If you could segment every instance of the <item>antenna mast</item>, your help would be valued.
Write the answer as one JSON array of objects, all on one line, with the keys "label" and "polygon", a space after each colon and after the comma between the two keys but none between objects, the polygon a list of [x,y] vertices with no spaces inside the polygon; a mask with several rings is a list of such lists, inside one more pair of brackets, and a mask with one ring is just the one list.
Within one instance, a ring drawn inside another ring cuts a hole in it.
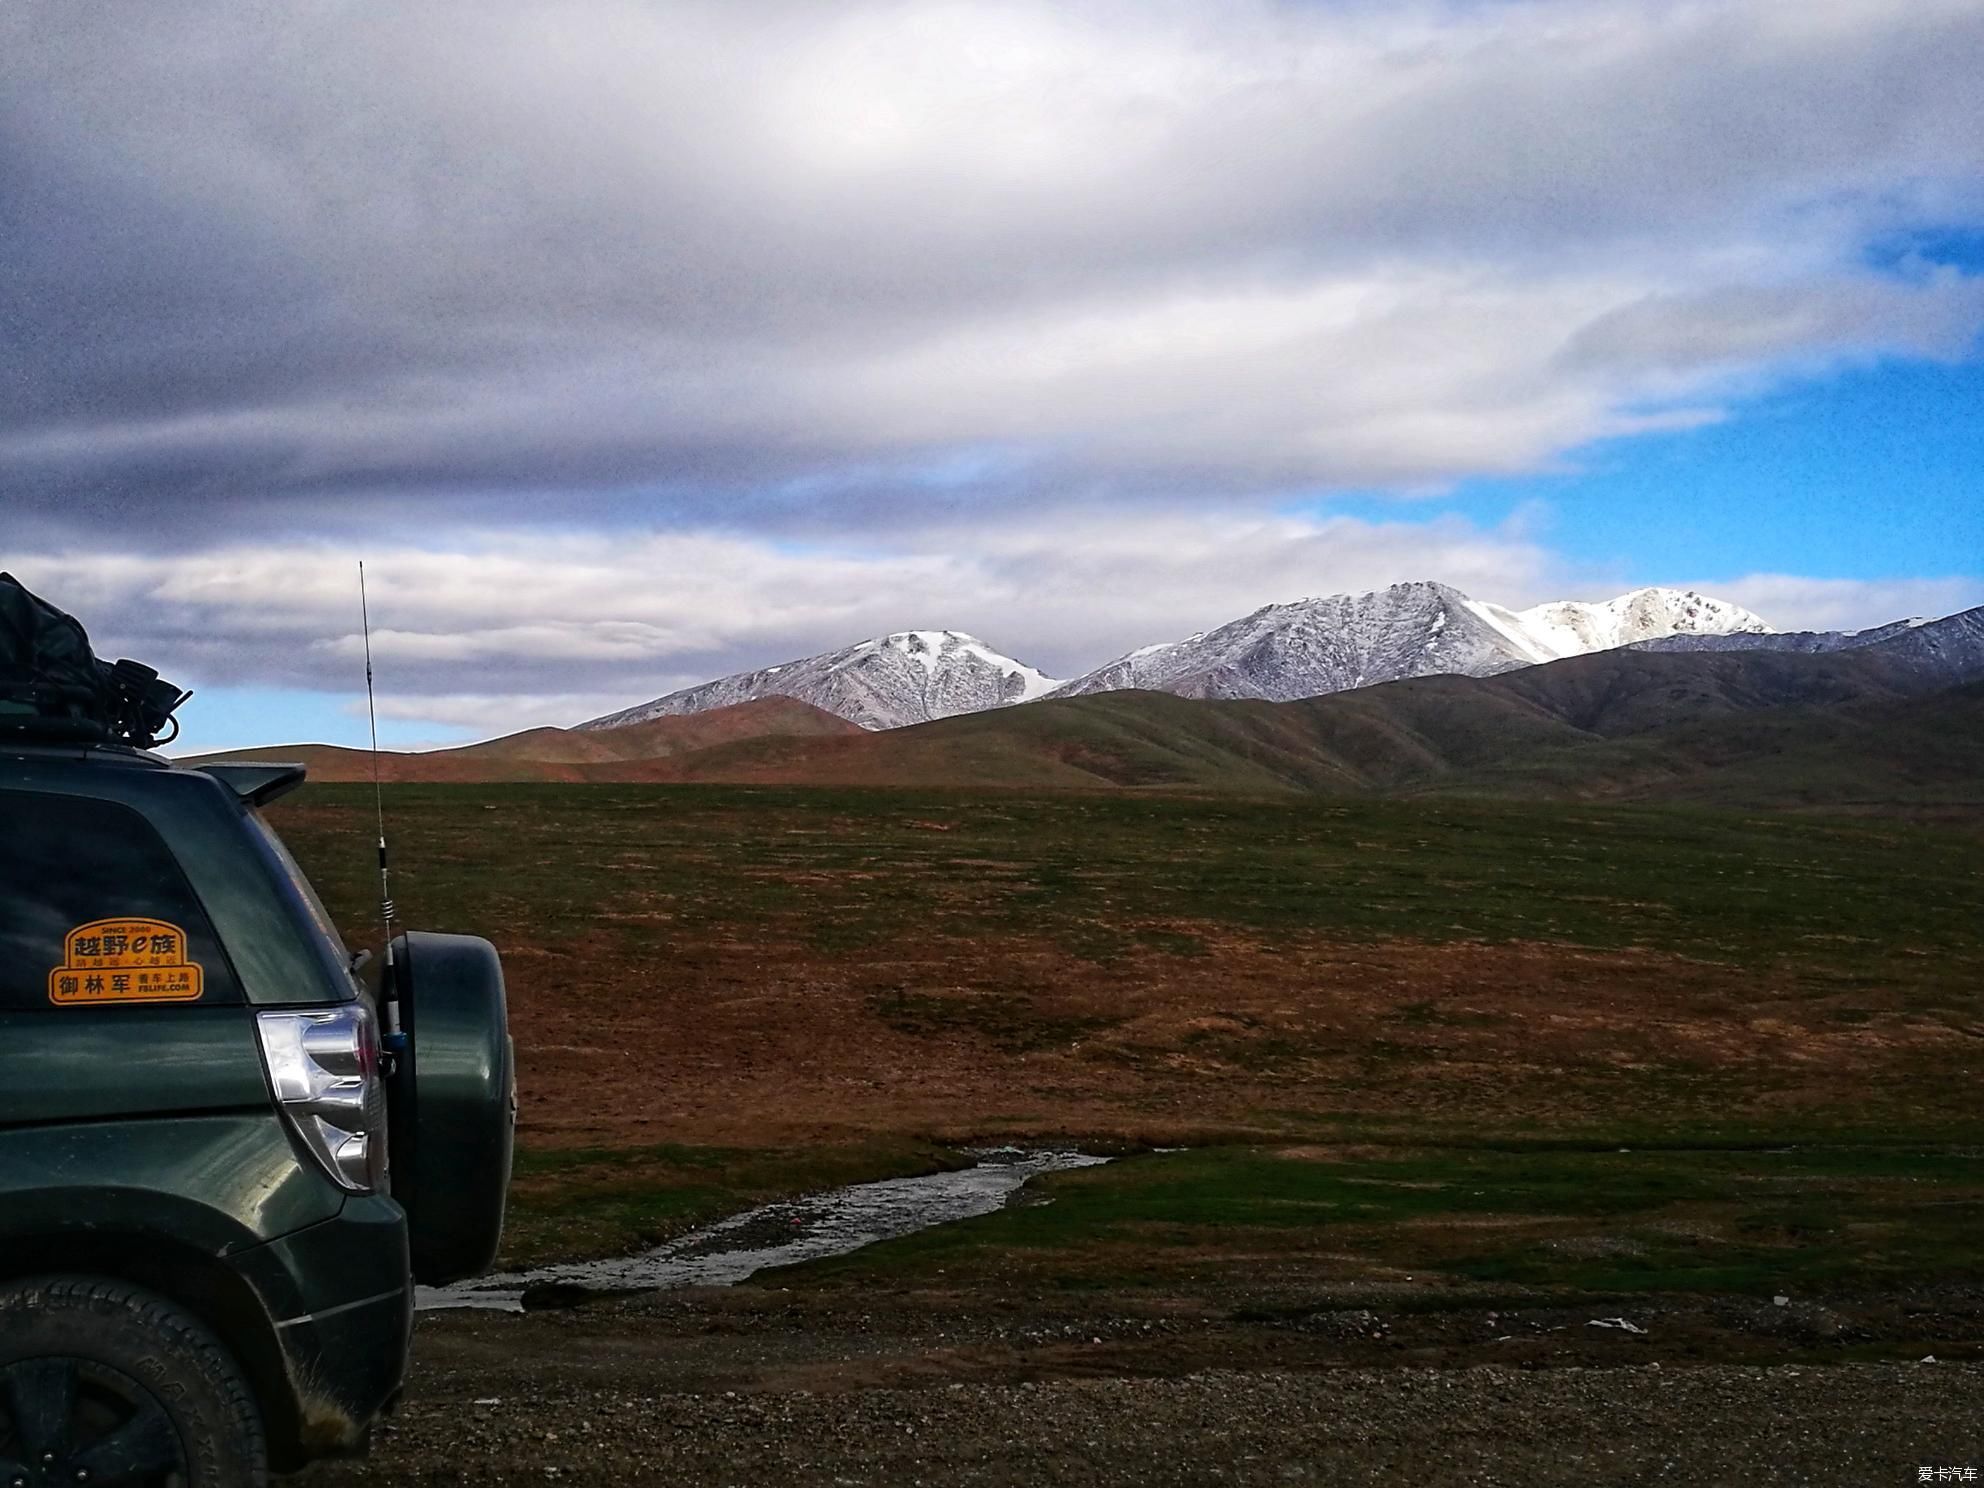
[{"label": "antenna mast", "polygon": [[382,919],[385,933],[381,995],[386,1035],[395,1039],[400,1033],[398,990],[393,947],[396,910],[391,895],[389,858],[383,811],[383,792],[374,684],[364,563],[358,562],[368,713],[370,729]]}]

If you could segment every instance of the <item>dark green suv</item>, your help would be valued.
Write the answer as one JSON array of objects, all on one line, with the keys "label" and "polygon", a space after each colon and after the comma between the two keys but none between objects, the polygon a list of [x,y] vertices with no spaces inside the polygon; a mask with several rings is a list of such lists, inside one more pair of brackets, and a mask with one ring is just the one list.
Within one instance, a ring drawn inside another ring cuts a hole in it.
[{"label": "dark green suv", "polygon": [[500,965],[486,940],[410,933],[391,941],[392,983],[366,987],[311,888],[258,809],[303,779],[294,765],[181,767],[137,748],[41,741],[0,731],[0,1488],[235,1488],[365,1444],[372,1422],[398,1395],[407,1358],[414,1283],[454,1280],[488,1266],[500,1235],[515,1110]]}]

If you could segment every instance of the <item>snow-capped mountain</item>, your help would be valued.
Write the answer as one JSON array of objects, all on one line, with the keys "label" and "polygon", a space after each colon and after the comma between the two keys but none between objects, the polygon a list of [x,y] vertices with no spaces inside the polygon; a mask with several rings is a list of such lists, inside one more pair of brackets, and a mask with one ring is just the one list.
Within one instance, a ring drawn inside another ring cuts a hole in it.
[{"label": "snow-capped mountain", "polygon": [[689,714],[774,695],[796,698],[870,729],[885,729],[1032,700],[1054,690],[1059,683],[962,631],[901,631],[834,651],[704,683],[580,725],[584,729],[612,728],[668,715]]},{"label": "snow-capped mountain", "polygon": [[1060,687],[1057,697],[1138,687],[1200,698],[1255,698],[1286,701],[1409,677],[1455,673],[1477,677],[1679,632],[1766,631],[1764,621],[1740,607],[1684,591],[1645,588],[1603,603],[1557,602],[1519,611],[1477,601],[1443,584],[1416,581],[1365,594],[1332,596],[1264,607],[1251,615],[1181,641],[1139,649]]},{"label": "snow-capped mountain", "polygon": [[1855,631],[1700,634],[1678,633],[1632,643],[1635,649],[1669,652],[1764,650],[1802,654],[1823,654],[1875,645],[1935,622],[1922,618],[1911,618]]},{"label": "snow-capped mountain", "polygon": [[1473,599],[1443,584],[1414,581],[1380,591],[1271,605],[1209,632],[1133,651],[1070,682],[1060,682],[960,631],[903,631],[814,656],[702,683],[579,726],[585,729],[609,728],[776,696],[794,697],[870,729],[886,729],[1039,699],[1135,688],[1165,691],[1188,697],[1292,700],[1410,677],[1444,673],[1485,676],[1574,655],[1672,636],[1728,637],[1769,635],[1762,619],[1736,605],[1680,590],[1647,587],[1599,604],[1565,600],[1518,611]]},{"label": "snow-capped mountain", "polygon": [[1984,606],[1936,619],[1912,618],[1856,631],[1710,635],[1676,635],[1643,642],[1633,649],[1668,651],[1723,651],[1764,650],[1810,654],[1871,650],[1887,668],[1928,685],[1954,685],[1974,679],[1984,668]]},{"label": "snow-capped mountain", "polygon": [[1754,613],[1734,604],[1682,590],[1648,586],[1599,604],[1574,601],[1553,602],[1516,612],[1472,601],[1478,612],[1493,623],[1513,621],[1511,634],[1545,661],[1674,636],[1770,635],[1772,629]]}]

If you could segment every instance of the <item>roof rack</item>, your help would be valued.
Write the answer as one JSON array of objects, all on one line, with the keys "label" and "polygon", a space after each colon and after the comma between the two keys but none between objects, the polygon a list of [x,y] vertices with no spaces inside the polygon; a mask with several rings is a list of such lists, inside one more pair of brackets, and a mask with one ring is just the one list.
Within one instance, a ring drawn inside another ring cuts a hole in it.
[{"label": "roof rack", "polygon": [[126,658],[110,664],[96,657],[80,622],[36,596],[10,574],[0,573],[0,737],[20,736],[53,743],[125,743],[142,749],[169,742],[179,734],[174,712],[192,695],[159,677],[156,671]]}]

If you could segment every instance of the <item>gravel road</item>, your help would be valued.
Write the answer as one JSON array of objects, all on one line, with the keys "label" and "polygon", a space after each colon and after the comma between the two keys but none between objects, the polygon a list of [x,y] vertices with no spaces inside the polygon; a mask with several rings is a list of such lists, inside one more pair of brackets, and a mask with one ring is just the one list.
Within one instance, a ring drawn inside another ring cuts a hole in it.
[{"label": "gravel road", "polygon": [[1524,1321],[1538,1340],[1568,1338],[1571,1363],[1332,1364],[1299,1349],[1336,1347],[1325,1331],[1250,1334],[1117,1323],[1134,1341],[1054,1325],[1056,1341],[1024,1341],[1007,1325],[930,1316],[784,1314],[731,1293],[526,1317],[452,1316],[423,1322],[407,1404],[382,1430],[370,1460],[319,1469],[312,1484],[1106,1484],[1901,1484],[1918,1482],[1918,1468],[1984,1468],[1984,1362],[1696,1363],[1648,1358],[1667,1323],[1657,1316],[1646,1336],[1591,1328],[1551,1331],[1552,1315]]},{"label": "gravel road", "polygon": [[831,1394],[645,1395],[614,1389],[555,1389],[500,1398],[498,1404],[429,1396],[409,1404],[368,1464],[339,1467],[322,1478],[340,1483],[1017,1484],[1900,1484],[1916,1482],[1918,1466],[1984,1465],[1984,1366],[1855,1365],[1823,1368],[1404,1369],[1089,1380]]}]

